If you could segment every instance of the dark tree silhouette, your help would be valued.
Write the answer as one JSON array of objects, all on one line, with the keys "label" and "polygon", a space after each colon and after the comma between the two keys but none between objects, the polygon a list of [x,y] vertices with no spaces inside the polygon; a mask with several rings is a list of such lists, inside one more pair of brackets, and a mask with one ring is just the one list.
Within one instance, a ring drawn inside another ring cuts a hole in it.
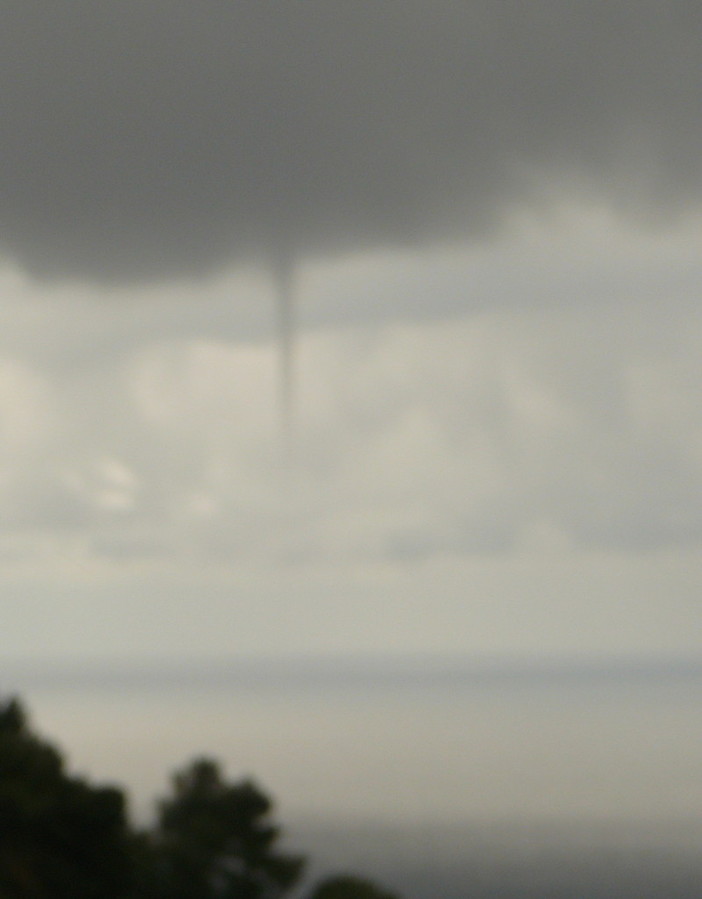
[{"label": "dark tree silhouette", "polygon": [[280,828],[271,822],[272,801],[250,781],[229,784],[224,781],[217,762],[200,758],[173,778],[173,796],[161,804],[158,824],[150,837],[156,857],[157,883],[150,888],[165,899],[279,899],[299,882],[304,862],[302,858],[276,851],[275,844],[280,834]]},{"label": "dark tree silhouette", "polygon": [[330,877],[318,884],[311,894],[309,899],[400,899],[397,895],[382,889],[368,880],[348,875]]},{"label": "dark tree silhouette", "polygon": [[97,788],[65,773],[61,756],[55,748],[32,733],[21,705],[17,700],[0,702],[0,896],[9,899],[65,899],[123,899],[130,887],[131,857],[130,837],[125,816],[124,796],[117,788]]},{"label": "dark tree silhouette", "polygon": [[[114,787],[97,787],[66,773],[60,751],[31,731],[24,711],[18,700],[0,700],[0,899],[281,899],[300,883],[305,859],[278,850],[280,828],[271,820],[272,802],[251,780],[227,784],[216,761],[199,758],[174,776],[172,794],[161,803],[154,827],[136,834],[126,820],[124,794]],[[399,899],[366,880],[346,876],[330,878],[319,884],[309,899]]]}]

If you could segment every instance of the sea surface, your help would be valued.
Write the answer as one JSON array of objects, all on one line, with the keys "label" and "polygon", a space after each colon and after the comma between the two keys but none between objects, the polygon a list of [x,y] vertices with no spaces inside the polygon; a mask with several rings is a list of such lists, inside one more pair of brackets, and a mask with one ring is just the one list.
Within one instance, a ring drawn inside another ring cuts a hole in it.
[{"label": "sea surface", "polygon": [[174,663],[6,664],[0,689],[23,697],[36,729],[63,749],[70,769],[95,781],[117,783],[128,791],[133,820],[144,823],[153,816],[155,800],[167,792],[172,773],[198,755],[219,759],[230,778],[251,777],[274,798],[287,845],[310,856],[309,880],[337,870],[365,874],[397,890],[407,899],[444,899],[600,897],[690,899],[702,896],[702,666],[695,663],[468,663],[462,659],[414,658],[394,659],[259,659]]}]

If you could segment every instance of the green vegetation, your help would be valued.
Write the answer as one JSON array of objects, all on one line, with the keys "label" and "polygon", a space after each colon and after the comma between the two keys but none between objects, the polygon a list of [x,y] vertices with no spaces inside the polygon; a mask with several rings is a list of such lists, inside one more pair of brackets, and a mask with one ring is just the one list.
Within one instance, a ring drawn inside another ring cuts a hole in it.
[{"label": "green vegetation", "polygon": [[132,835],[126,823],[124,797],[118,789],[96,788],[66,773],[59,751],[30,733],[22,708],[15,699],[0,707],[0,894],[1,898],[50,896],[54,899],[114,899],[126,895],[129,886]]},{"label": "green vegetation", "polygon": [[[114,787],[97,787],[67,773],[59,750],[32,732],[21,704],[15,699],[0,702],[0,899],[264,899],[282,899],[301,883],[306,859],[279,851],[280,827],[272,820],[273,802],[253,781],[227,783],[216,761],[205,758],[197,759],[173,777],[171,795],[160,803],[156,823],[150,828],[139,832],[128,824],[124,792]],[[328,877],[308,894],[308,899],[398,899],[366,880],[350,876]]]}]

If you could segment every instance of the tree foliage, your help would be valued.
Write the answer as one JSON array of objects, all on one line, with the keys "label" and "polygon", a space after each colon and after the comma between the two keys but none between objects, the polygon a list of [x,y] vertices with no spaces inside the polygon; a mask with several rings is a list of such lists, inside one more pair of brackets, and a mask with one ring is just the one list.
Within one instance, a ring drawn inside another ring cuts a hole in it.
[{"label": "tree foliage", "polygon": [[[0,702],[0,899],[281,899],[298,886],[304,869],[304,857],[283,852],[278,847],[281,831],[272,818],[273,802],[252,780],[227,783],[217,762],[207,757],[196,760],[173,776],[171,794],[161,802],[154,826],[139,833],[128,826],[124,794],[116,787],[97,787],[66,772],[61,752],[31,731],[21,704],[13,699]],[[362,879],[337,876],[321,883],[308,899],[398,899]]]},{"label": "tree foliage", "polygon": [[161,894],[170,899],[208,899],[213,896],[223,899],[278,899],[297,883],[301,875],[304,861],[301,857],[281,853],[274,848],[281,829],[271,821],[272,802],[251,780],[229,785],[224,781],[218,764],[210,759],[198,759],[173,778],[173,796],[161,804],[159,821],[153,836],[154,850],[159,856],[162,875]]},{"label": "tree foliage", "polygon": [[93,787],[83,780],[66,774],[59,751],[30,732],[24,712],[15,699],[0,707],[0,897],[50,897],[56,899],[114,899],[124,896],[130,886],[130,836],[126,821],[124,797],[119,790],[111,787]]}]

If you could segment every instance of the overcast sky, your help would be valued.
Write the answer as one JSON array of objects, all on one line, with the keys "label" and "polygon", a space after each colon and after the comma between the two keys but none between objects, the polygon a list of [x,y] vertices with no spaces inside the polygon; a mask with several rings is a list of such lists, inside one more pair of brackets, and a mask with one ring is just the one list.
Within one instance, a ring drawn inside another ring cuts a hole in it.
[{"label": "overcast sky", "polygon": [[[27,658],[163,658],[285,653],[419,651],[493,655],[690,655],[699,649],[702,521],[702,118],[702,9],[697,2],[388,0],[240,2],[0,0],[0,115],[4,124],[0,165],[0,458],[3,654]],[[280,268],[292,268],[296,298],[294,436],[286,452],[278,413]]]}]

